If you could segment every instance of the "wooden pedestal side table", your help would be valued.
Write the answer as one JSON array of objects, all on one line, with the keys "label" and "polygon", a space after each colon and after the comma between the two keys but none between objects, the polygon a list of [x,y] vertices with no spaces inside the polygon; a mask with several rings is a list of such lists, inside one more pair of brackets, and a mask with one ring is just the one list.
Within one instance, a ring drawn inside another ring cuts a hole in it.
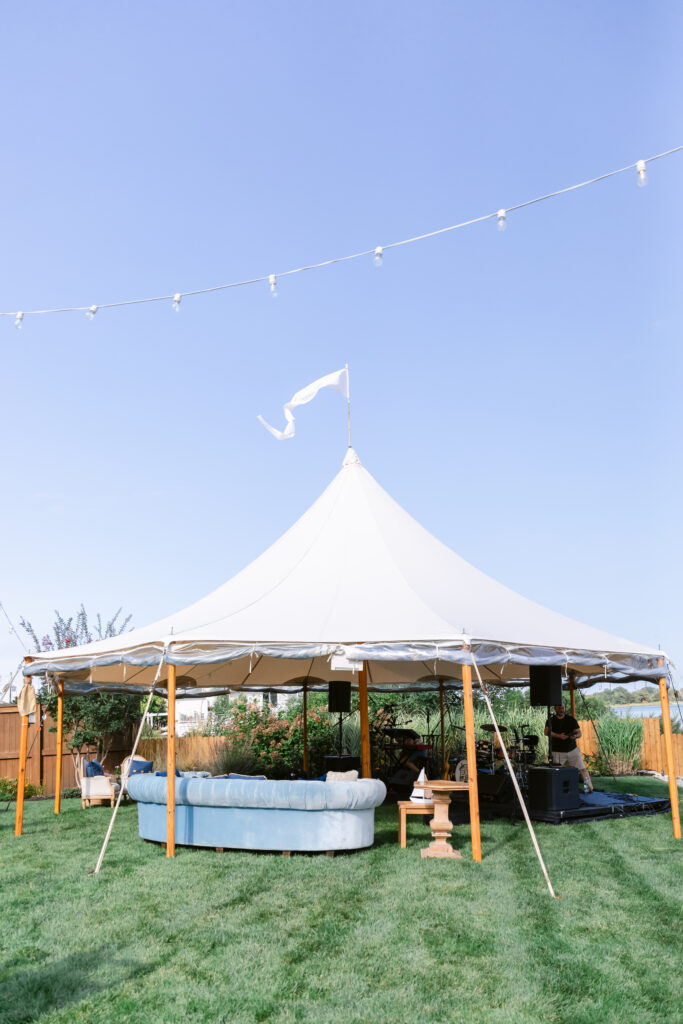
[{"label": "wooden pedestal side table", "polygon": [[445,780],[430,780],[422,784],[416,784],[416,788],[422,788],[431,790],[433,795],[434,815],[430,822],[430,827],[432,834],[432,841],[428,847],[421,850],[421,857],[426,858],[461,858],[461,853],[453,848],[449,840],[453,827],[449,817],[449,812],[451,792],[468,790],[468,783]]}]

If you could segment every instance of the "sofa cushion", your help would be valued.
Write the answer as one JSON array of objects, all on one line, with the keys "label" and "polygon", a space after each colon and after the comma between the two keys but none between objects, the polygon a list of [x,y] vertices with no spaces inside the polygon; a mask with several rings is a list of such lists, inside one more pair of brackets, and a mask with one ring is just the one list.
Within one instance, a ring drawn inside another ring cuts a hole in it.
[{"label": "sofa cushion", "polygon": [[104,775],[104,770],[102,765],[97,760],[93,759],[92,761],[85,761],[85,776],[88,778],[92,778]]},{"label": "sofa cushion", "polygon": [[256,780],[263,781],[267,780],[265,775],[247,775],[236,773],[229,773],[228,778],[232,780],[247,780],[251,779]]},{"label": "sofa cushion", "polygon": [[[270,808],[306,810],[312,811],[374,808],[382,803],[386,794],[386,786],[378,779],[360,779],[354,782],[336,782],[275,780],[201,779],[181,778],[175,783],[176,804],[221,807]],[[146,803],[166,804],[166,780],[152,775],[138,775],[130,779],[128,786],[129,795],[135,800]]]},{"label": "sofa cushion", "polygon": [[131,775],[141,773],[151,773],[153,769],[153,761],[147,761],[136,757],[130,764],[129,774]]}]

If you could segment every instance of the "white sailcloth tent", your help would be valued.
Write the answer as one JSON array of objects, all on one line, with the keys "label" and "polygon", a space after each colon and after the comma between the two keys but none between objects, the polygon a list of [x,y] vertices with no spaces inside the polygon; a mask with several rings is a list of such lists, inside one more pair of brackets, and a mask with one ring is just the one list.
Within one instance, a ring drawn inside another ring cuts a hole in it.
[{"label": "white sailcloth tent", "polygon": [[[288,687],[331,678],[333,655],[366,663],[369,687],[427,686],[439,680],[460,680],[462,664],[471,664],[470,651],[490,683],[518,685],[527,681],[529,664],[563,665],[579,685],[589,685],[597,678],[661,678],[663,652],[598,630],[549,610],[521,596],[477,570],[429,533],[395,502],[362,465],[353,449],[349,449],[340,471],[320,497],[285,534],[252,563],[211,594],[165,619],[122,635],[85,646],[36,655],[24,671],[29,675],[50,674],[69,694],[96,688],[149,688],[160,660],[178,667],[177,692],[188,696],[229,689]],[[354,678],[353,671],[334,671],[332,678]]]},{"label": "white sailcloth tent", "polygon": [[[487,703],[486,682],[518,686],[528,681],[530,665],[564,665],[571,685],[589,685],[597,678],[658,678],[663,707],[667,699],[664,653],[620,638],[548,610],[506,588],[467,563],[420,526],[373,479],[350,447],[341,470],[318,500],[273,546],[217,590],[189,607],[151,625],[97,643],[33,656],[24,662],[25,676],[46,675],[58,692],[58,733],[61,737],[64,695],[98,689],[152,690],[168,694],[167,780],[167,857],[175,852],[175,697],[236,689],[303,688],[304,771],[306,767],[306,692],[333,678],[356,681],[359,691],[362,775],[372,775],[367,689],[434,686],[442,692],[446,686],[463,686],[473,859],[481,859],[472,691],[472,665],[476,670]],[[15,833],[21,835],[28,716],[24,716]],[[667,746],[675,834],[680,837],[669,720]],[[56,813],[60,806],[61,753],[57,754]],[[100,868],[113,823],[115,810],[96,870]]]}]

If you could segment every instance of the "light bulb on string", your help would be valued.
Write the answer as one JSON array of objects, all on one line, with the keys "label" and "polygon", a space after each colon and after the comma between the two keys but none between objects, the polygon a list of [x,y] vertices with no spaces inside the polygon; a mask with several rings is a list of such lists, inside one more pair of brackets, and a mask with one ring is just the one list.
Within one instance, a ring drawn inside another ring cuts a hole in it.
[{"label": "light bulb on string", "polygon": [[86,312],[86,316],[89,320],[93,320],[98,310],[98,305],[91,305]]},{"label": "light bulb on string", "polygon": [[377,246],[374,251],[374,255],[373,260],[374,266],[378,268],[382,266],[383,258],[383,246]]},{"label": "light bulb on string", "polygon": [[636,162],[636,169],[638,177],[638,187],[645,187],[647,184],[647,180],[646,163],[643,159]]},{"label": "light bulb on string", "polygon": [[23,312],[17,312],[16,317],[14,323],[15,328],[21,329],[23,324],[24,314]]},{"label": "light bulb on string", "polygon": [[172,306],[173,311],[177,313],[180,309],[181,297],[182,299],[181,293],[175,293],[173,297],[173,301]]},{"label": "light bulb on string", "polygon": [[497,227],[500,232],[504,231],[506,227],[506,210],[501,208],[497,213]]},{"label": "light bulb on string", "polygon": [[277,278],[275,274],[270,274],[268,279],[269,281],[269,285],[270,293],[273,298],[276,298],[278,293],[276,288],[277,282]]}]

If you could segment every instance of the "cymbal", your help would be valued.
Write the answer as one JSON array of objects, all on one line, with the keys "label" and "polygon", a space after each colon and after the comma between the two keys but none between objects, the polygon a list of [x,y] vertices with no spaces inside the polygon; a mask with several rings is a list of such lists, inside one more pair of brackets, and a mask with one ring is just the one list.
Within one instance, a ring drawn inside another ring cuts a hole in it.
[{"label": "cymbal", "polygon": [[[484,731],[491,732],[495,732],[495,725],[487,723],[480,726]],[[498,726],[500,733],[504,733],[507,731],[507,727],[503,726]]]}]

